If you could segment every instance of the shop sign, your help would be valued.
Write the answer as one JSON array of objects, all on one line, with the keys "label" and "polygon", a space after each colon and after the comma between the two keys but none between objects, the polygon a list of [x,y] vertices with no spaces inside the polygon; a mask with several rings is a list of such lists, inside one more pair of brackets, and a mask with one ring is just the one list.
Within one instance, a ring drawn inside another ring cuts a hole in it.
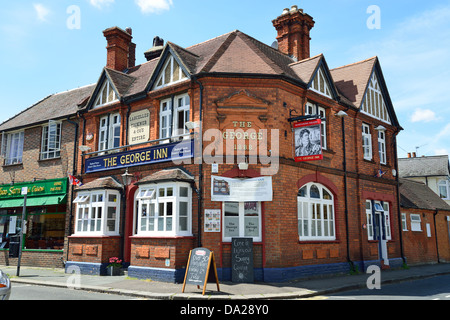
[{"label": "shop sign", "polygon": [[294,130],[294,135],[295,153],[294,158],[296,162],[312,161],[319,160],[323,160],[321,137],[321,119],[317,119],[315,120],[311,120],[299,122],[293,124]]},{"label": "shop sign", "polygon": [[273,194],[272,187],[272,177],[268,176],[248,179],[239,179],[216,176],[211,176],[211,201],[232,201],[236,202],[253,201],[272,201]]},{"label": "shop sign", "polygon": [[67,190],[67,178],[62,179],[58,179],[38,181],[33,183],[19,183],[12,185],[0,185],[0,200],[3,200],[17,198],[23,198],[22,192],[23,188],[27,189],[27,197],[38,196],[48,196],[66,194]]},{"label": "shop sign", "polygon": [[125,168],[135,166],[146,165],[155,163],[173,161],[191,158],[194,156],[194,140],[187,140],[185,141],[159,145],[146,148],[133,150],[125,152],[112,154],[86,159],[85,166],[86,167],[85,172],[88,173]]}]

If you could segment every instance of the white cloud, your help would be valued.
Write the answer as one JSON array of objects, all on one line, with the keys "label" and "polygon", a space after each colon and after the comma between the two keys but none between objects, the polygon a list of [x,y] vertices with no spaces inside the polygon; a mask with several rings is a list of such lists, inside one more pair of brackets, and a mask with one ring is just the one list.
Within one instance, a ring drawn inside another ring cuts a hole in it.
[{"label": "white cloud", "polygon": [[160,13],[163,11],[169,10],[172,5],[173,7],[173,1],[171,0],[135,0],[136,4],[140,7],[142,13]]},{"label": "white cloud", "polygon": [[45,22],[47,21],[47,17],[50,12],[50,10],[43,5],[41,4],[33,4],[37,17],[39,21]]},{"label": "white cloud", "polygon": [[115,2],[115,0],[89,0],[90,4],[100,9],[101,9],[105,6],[109,6],[111,4]]},{"label": "white cloud", "polygon": [[434,111],[427,109],[416,109],[412,116],[411,117],[411,122],[415,123],[416,122],[429,122],[439,120],[439,119]]}]

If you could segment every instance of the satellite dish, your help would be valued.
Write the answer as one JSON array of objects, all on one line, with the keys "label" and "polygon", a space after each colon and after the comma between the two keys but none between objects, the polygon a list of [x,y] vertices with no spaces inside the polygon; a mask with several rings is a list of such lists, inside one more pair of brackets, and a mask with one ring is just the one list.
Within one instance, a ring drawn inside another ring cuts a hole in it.
[{"label": "satellite dish", "polygon": [[278,41],[274,41],[271,46],[273,48],[278,50]]}]

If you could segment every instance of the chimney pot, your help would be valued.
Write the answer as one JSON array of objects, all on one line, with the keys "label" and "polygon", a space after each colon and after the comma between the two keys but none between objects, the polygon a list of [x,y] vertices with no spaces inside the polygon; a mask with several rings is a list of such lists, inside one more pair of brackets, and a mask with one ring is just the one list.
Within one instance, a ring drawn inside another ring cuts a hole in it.
[{"label": "chimney pot", "polygon": [[292,5],[294,6],[291,6],[290,12],[294,12],[298,11],[298,6],[296,5]]},{"label": "chimney pot", "polygon": [[416,152],[413,152],[412,155],[413,158],[416,158]]},{"label": "chimney pot", "polygon": [[289,12],[289,8],[285,8],[282,13],[282,15],[288,14]]},{"label": "chimney pot", "polygon": [[156,36],[153,40],[153,47],[146,52],[144,54],[147,61],[149,61],[156,58],[160,56],[164,48],[164,40],[158,36]]},{"label": "chimney pot", "polygon": [[408,158],[411,158],[411,153],[409,153],[407,154]]}]

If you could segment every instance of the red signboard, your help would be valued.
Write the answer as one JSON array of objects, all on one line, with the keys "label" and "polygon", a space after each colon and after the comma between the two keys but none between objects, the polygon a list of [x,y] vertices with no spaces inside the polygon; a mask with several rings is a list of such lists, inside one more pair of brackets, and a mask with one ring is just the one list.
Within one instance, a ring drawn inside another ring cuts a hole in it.
[{"label": "red signboard", "polygon": [[293,124],[294,130],[294,143],[295,147],[294,156],[295,161],[299,162],[321,160],[323,159],[322,149],[321,128],[321,119],[311,120],[298,122]]}]

